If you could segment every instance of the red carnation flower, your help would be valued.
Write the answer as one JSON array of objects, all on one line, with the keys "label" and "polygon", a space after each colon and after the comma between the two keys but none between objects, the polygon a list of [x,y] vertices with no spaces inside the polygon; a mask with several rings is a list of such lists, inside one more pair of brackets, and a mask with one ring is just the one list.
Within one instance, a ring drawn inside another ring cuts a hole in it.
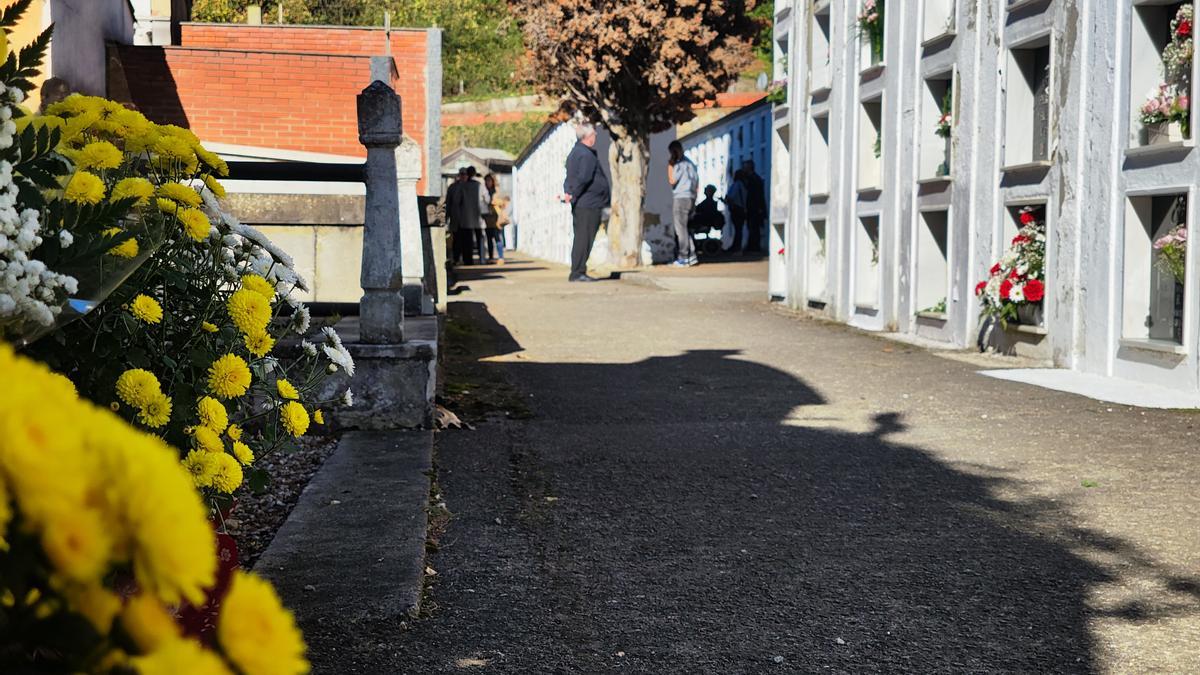
[{"label": "red carnation flower", "polygon": [[1016,271],[1018,270],[1014,269],[1009,272],[1008,279],[1016,280],[1020,279],[1021,275]]},{"label": "red carnation flower", "polygon": [[1024,289],[1026,300],[1034,303],[1043,301],[1045,289],[1043,281],[1036,279],[1031,279],[1026,282]]},{"label": "red carnation flower", "polygon": [[1192,30],[1192,26],[1191,21],[1184,19],[1179,24],[1177,28],[1176,35],[1185,38],[1191,36]]},{"label": "red carnation flower", "polygon": [[999,263],[995,263],[990,270],[990,275],[995,275],[999,273],[1001,269],[1001,267]]},{"label": "red carnation flower", "polygon": [[1012,241],[1012,245],[1018,245],[1032,241],[1030,238],[1024,235],[1017,235]]},{"label": "red carnation flower", "polygon": [[1030,211],[1020,213],[1020,221],[1022,225],[1028,225],[1033,223],[1036,220]]},{"label": "red carnation flower", "polygon": [[1001,299],[1008,300],[1013,284],[1011,280],[1005,279],[1000,286],[999,292]]},{"label": "red carnation flower", "polygon": [[975,296],[981,296],[986,288],[988,282],[982,281],[977,284],[975,291]]}]

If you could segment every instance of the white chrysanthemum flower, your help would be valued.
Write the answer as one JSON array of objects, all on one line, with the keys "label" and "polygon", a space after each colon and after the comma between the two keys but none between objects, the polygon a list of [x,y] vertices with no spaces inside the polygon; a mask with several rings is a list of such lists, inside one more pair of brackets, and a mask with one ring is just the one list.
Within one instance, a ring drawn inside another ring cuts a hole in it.
[{"label": "white chrysanthemum flower", "polygon": [[326,326],[321,329],[325,336],[327,344],[336,348],[342,348],[342,342],[337,332],[332,327]]},{"label": "white chrysanthemum flower", "polygon": [[301,345],[302,349],[307,356],[314,357],[317,355],[318,351],[316,345],[306,340],[302,340]]},{"label": "white chrysanthemum flower", "polygon": [[1024,293],[1024,289],[1022,285],[1015,285],[1010,289],[1009,298],[1010,301],[1016,303],[1024,302],[1025,298]]},{"label": "white chrysanthemum flower", "polygon": [[333,347],[325,344],[322,348],[329,360],[346,371],[347,375],[353,377],[355,368],[353,359],[347,350],[343,346]]},{"label": "white chrysanthemum flower", "polygon": [[74,240],[72,233],[65,229],[59,231],[58,237],[62,248],[67,248],[71,246]]},{"label": "white chrysanthemum flower", "polygon": [[353,407],[353,396],[352,391],[348,388],[343,394],[341,398],[342,404],[347,407]]}]

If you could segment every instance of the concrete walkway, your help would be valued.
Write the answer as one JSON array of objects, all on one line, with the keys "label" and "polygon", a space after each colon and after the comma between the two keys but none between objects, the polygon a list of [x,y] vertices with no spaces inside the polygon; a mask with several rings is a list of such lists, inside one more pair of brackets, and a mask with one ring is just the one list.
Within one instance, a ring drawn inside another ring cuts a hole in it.
[{"label": "concrete walkway", "polygon": [[959,354],[937,354],[785,313],[738,284],[720,285],[721,266],[688,271],[676,291],[616,281],[568,285],[563,268],[516,260],[506,267],[468,269],[450,312],[452,321],[485,334],[478,368],[511,379],[533,416],[526,421],[496,413],[472,430],[439,434],[439,481],[453,517],[430,564],[438,570],[423,618],[403,632],[384,622],[349,644],[345,672],[666,673],[887,672],[1183,672],[1200,663],[1200,463],[1195,414],[1125,408],[977,374],[982,367]]}]

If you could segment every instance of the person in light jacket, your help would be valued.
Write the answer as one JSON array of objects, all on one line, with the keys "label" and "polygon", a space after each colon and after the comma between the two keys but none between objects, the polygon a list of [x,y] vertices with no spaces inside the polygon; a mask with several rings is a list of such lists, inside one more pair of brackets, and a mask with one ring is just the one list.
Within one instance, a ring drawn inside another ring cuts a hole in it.
[{"label": "person in light jacket", "polygon": [[467,166],[466,180],[460,184],[454,195],[454,201],[447,206],[454,212],[458,230],[457,234],[462,236],[463,246],[462,252],[465,258],[464,262],[471,265],[471,256],[478,254],[479,265],[486,261],[487,244],[485,230],[484,214],[488,211],[489,199],[485,188],[476,178],[477,173],[474,167]]},{"label": "person in light jacket", "polygon": [[698,264],[694,243],[688,227],[698,194],[698,172],[696,166],[684,153],[682,145],[679,141],[673,141],[668,145],[669,157],[667,169],[668,181],[673,191],[672,219],[677,241],[677,258],[674,264],[678,266],[693,266]]},{"label": "person in light jacket", "polygon": [[600,165],[600,161],[594,148],[597,136],[596,128],[591,123],[579,123],[576,128],[577,142],[567,157],[563,199],[571,204],[574,234],[569,282],[591,282],[597,280],[587,275],[587,261],[601,221],[602,211],[610,205],[611,192],[608,179]]}]

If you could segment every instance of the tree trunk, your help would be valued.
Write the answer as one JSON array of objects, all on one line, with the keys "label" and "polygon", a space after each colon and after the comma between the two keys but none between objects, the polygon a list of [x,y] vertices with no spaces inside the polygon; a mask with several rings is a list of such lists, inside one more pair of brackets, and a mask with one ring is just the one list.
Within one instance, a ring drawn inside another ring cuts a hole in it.
[{"label": "tree trunk", "polygon": [[643,236],[643,210],[645,197],[648,159],[648,141],[637,138],[625,130],[613,128],[613,142],[609,150],[609,164],[612,176],[612,212],[607,231],[612,260],[618,267],[637,267],[642,264],[641,255]]}]

